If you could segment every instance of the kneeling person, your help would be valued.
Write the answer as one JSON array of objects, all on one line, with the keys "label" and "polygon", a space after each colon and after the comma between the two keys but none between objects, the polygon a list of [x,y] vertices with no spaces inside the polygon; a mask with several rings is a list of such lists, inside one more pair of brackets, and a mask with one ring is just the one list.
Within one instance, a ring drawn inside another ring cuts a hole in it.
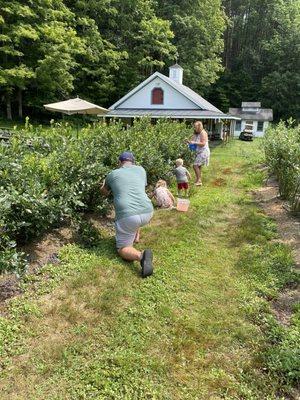
[{"label": "kneeling person", "polygon": [[119,255],[125,260],[130,261],[140,261],[142,269],[142,273],[143,277],[151,275],[153,270],[152,263],[153,256],[151,250],[147,249],[141,252],[133,247],[134,243],[139,241],[139,233],[140,227],[147,225],[150,221],[153,215],[153,206],[145,191],[147,183],[146,171],[140,166],[134,165],[134,155],[130,152],[125,152],[120,155],[119,159],[120,167],[112,171],[108,174],[102,186],[101,190],[103,194],[108,195],[110,190],[113,194],[116,217],[115,230],[116,228],[116,244]]}]

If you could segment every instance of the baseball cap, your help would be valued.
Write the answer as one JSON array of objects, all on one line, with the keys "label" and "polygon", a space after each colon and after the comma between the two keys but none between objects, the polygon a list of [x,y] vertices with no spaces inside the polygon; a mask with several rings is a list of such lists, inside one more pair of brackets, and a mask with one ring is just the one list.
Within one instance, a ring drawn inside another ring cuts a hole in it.
[{"label": "baseball cap", "polygon": [[134,162],[135,160],[133,153],[128,151],[126,151],[122,153],[119,157],[119,161],[123,162],[124,161],[129,161]]}]

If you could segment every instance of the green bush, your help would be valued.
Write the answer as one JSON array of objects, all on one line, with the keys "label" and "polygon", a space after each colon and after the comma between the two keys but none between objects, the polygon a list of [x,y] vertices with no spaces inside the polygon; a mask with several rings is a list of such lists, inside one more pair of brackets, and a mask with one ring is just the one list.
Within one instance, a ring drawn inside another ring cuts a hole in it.
[{"label": "green bush", "polygon": [[[9,240],[21,244],[40,234],[49,228],[60,224],[63,220],[73,218],[76,213],[91,210],[106,213],[108,202],[99,195],[99,185],[109,171],[117,166],[118,155],[125,150],[132,150],[135,154],[137,163],[146,169],[150,185],[160,178],[169,179],[176,157],[181,156],[189,163],[191,154],[184,142],[187,137],[191,135],[191,131],[185,124],[168,121],[160,121],[153,126],[148,119],[142,119],[126,130],[120,123],[101,123],[86,127],[77,133],[68,125],[53,125],[48,130],[41,127],[34,128],[27,123],[25,130],[16,132],[8,143],[0,143],[0,229],[4,230]],[[9,255],[4,256],[5,245],[1,250],[1,262],[0,272],[11,268],[7,259]]]},{"label": "green bush", "polygon": [[78,215],[78,220],[74,221],[74,225],[76,232],[77,239],[77,243],[81,245],[82,247],[91,248],[95,247],[100,245],[101,241],[101,235],[98,229],[94,227],[91,222],[86,220]]},{"label": "green bush", "polygon": [[264,144],[267,162],[270,168],[275,174],[278,180],[279,184],[280,195],[285,199],[289,200],[293,211],[300,211],[300,125],[294,128],[282,122],[275,127],[268,129],[265,137]]},{"label": "green bush", "polygon": [[0,222],[0,272],[14,272],[19,275],[25,272],[27,268],[27,262],[25,256],[22,252],[18,252],[16,249],[16,242],[10,239],[6,233],[4,228],[4,224]]}]

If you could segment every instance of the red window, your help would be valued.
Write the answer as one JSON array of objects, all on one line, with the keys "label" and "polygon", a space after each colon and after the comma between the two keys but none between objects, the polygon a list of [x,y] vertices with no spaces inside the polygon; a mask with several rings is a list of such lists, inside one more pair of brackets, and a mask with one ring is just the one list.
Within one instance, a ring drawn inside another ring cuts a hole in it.
[{"label": "red window", "polygon": [[164,104],[164,93],[162,89],[160,88],[154,88],[152,91],[151,105],[152,104]]}]

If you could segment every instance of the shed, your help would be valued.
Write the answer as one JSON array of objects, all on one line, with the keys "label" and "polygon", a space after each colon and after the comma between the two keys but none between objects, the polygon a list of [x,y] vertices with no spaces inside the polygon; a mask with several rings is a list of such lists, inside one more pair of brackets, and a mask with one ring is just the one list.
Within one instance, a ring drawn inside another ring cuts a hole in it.
[{"label": "shed", "polygon": [[242,102],[241,108],[229,108],[229,113],[233,116],[239,117],[241,119],[234,122],[233,130],[235,136],[239,136],[241,132],[246,131],[253,133],[254,137],[260,137],[264,136],[264,134],[269,124],[269,122],[273,121],[273,110],[261,108],[261,102]]}]

